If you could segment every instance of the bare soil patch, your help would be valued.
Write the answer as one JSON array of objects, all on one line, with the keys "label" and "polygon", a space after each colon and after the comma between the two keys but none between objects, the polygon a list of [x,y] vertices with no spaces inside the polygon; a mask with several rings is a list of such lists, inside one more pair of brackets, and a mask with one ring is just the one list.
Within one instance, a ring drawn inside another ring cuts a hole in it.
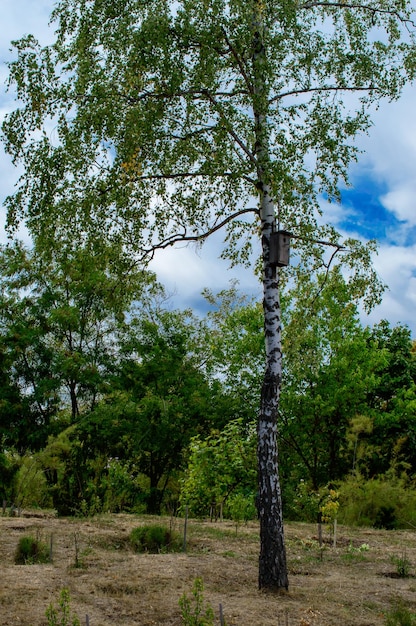
[{"label": "bare soil patch", "polygon": [[[130,530],[142,524],[152,522],[172,524],[181,533],[184,521],[121,514],[101,516],[87,520],[46,517],[0,517],[0,625],[47,626],[45,611],[50,603],[57,605],[62,587],[69,590],[72,609],[84,624],[88,614],[90,626],[156,626],[180,626],[182,622],[178,600],[184,592],[190,595],[195,578],[202,577],[204,584],[204,599],[212,605],[216,614],[221,603],[228,626],[372,626],[385,623],[385,615],[399,598],[416,613],[416,533],[411,531],[387,531],[339,527],[336,547],[328,540],[321,549],[316,539],[317,529],[312,524],[288,523],[285,528],[290,576],[290,592],[282,594],[267,594],[257,590],[258,526],[255,522],[240,527],[237,532],[230,522],[188,521],[188,548],[186,553],[134,554],[128,540]],[[19,539],[25,535],[40,536],[48,543],[52,540],[52,562],[40,565],[14,565],[14,555]],[[399,578],[393,560],[405,557],[411,564],[408,578]]]}]

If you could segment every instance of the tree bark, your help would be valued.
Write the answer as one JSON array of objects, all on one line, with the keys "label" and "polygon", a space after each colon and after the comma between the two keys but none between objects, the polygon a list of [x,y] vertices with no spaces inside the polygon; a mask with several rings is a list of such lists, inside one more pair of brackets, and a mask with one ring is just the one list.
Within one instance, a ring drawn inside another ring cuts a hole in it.
[{"label": "tree bark", "polygon": [[288,583],[281,494],[278,466],[277,418],[281,384],[281,331],[278,275],[276,269],[269,266],[269,242],[274,222],[274,204],[266,188],[262,195],[262,219],[264,274],[263,282],[264,288],[264,310],[266,353],[266,366],[261,395],[261,403],[258,421],[257,443],[258,465],[258,512],[260,524],[259,588],[271,590],[288,589]]},{"label": "tree bark", "polygon": [[282,503],[278,466],[277,431],[277,420],[281,383],[281,322],[278,271],[269,264],[270,237],[275,227],[276,218],[275,203],[271,194],[268,173],[270,159],[268,123],[267,124],[268,105],[265,39],[264,6],[260,0],[253,0],[253,85],[254,89],[253,110],[255,125],[255,153],[257,164],[257,185],[260,201],[261,234],[262,242],[264,312],[264,326],[266,349],[266,365],[262,391],[257,433],[258,481],[258,497],[257,502],[260,530],[259,588],[272,591],[284,589],[288,590],[288,581],[284,535]]}]

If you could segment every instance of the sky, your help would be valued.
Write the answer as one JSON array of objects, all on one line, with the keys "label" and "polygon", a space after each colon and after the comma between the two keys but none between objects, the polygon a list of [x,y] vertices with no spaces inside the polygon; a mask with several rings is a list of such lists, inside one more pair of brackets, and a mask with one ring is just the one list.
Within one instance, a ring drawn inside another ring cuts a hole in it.
[{"label": "sky", "polygon": [[[343,192],[342,206],[326,208],[326,213],[342,234],[363,239],[377,239],[379,246],[378,253],[374,258],[374,265],[380,278],[388,287],[381,304],[368,316],[362,313],[362,323],[372,325],[385,318],[393,325],[406,324],[416,339],[416,117],[415,113],[416,85],[406,87],[400,100],[392,103],[384,102],[372,115],[373,125],[369,134],[360,138],[357,143],[363,154],[351,169],[350,176],[353,187]],[[226,288],[234,280],[238,280],[242,291],[261,297],[261,288],[252,271],[243,267],[230,269],[227,262],[219,259],[223,242],[219,236],[209,240],[202,248],[193,246],[162,251],[157,254],[152,266],[161,281],[172,295],[174,306],[191,307],[200,312],[205,308],[201,292],[205,287],[215,291]],[[2,19],[0,25],[0,120],[15,106],[13,93],[7,93],[5,85],[7,74],[6,61],[11,59],[10,41],[32,32],[44,45],[53,41],[53,30],[48,27],[49,15],[54,4],[52,0],[2,0]],[[18,173],[0,147],[0,243],[7,241],[4,226],[5,219],[4,198],[13,191]],[[22,238],[28,237],[23,230]]]}]

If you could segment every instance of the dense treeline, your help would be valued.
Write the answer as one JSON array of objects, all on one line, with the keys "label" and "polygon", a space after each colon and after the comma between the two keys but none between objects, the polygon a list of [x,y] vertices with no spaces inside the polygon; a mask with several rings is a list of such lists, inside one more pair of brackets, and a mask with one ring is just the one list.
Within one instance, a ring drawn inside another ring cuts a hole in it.
[{"label": "dense treeline", "polygon": [[[235,285],[220,294],[206,293],[207,313],[201,320],[188,311],[172,310],[167,295],[150,272],[134,273],[114,261],[114,249],[102,247],[98,250],[79,247],[71,253],[54,254],[47,260],[17,244],[2,249],[0,259],[0,371],[1,491],[4,499],[17,505],[53,506],[61,514],[89,514],[105,510],[158,512],[188,505],[193,515],[227,514],[237,519],[255,516],[256,464],[255,426],[264,358],[261,305],[242,296]],[[339,490],[341,502],[340,515],[362,523],[376,523],[384,513],[392,522],[414,522],[409,509],[403,520],[400,501],[408,507],[416,471],[416,356],[409,329],[382,322],[372,328],[362,327],[353,297],[339,270],[335,269],[324,277],[304,278],[284,298],[284,374],[279,423],[280,460],[286,516],[306,519],[314,516],[332,488]],[[386,492],[391,510],[386,512]]]}]

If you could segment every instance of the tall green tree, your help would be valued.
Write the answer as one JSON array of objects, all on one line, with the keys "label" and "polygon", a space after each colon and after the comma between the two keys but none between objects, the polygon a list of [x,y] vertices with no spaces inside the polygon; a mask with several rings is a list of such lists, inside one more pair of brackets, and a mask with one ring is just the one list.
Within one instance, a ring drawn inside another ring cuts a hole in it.
[{"label": "tall green tree", "polygon": [[[91,412],[82,415],[75,425],[50,442],[43,461],[51,484],[56,508],[61,512],[70,513],[83,501],[87,511],[100,510],[106,500],[106,485],[113,469],[123,467],[131,478],[130,491],[134,491],[133,485],[136,478],[141,477],[141,489],[135,491],[150,514],[160,513],[169,481],[176,478],[185,465],[187,448],[192,437],[200,434],[204,436],[213,428],[221,427],[234,415],[226,410],[221,385],[207,379],[197,342],[199,322],[186,312],[160,310],[156,306],[149,316],[144,306],[137,318],[126,320],[124,331],[119,339],[119,354],[112,368],[112,375],[103,389],[103,396]],[[128,506],[134,507],[133,500],[129,498]]]},{"label": "tall green tree", "polygon": [[252,423],[258,412],[258,391],[261,386],[265,359],[263,329],[263,313],[261,303],[239,292],[237,284],[233,284],[228,288],[215,294],[207,290],[203,292],[211,308],[207,313],[205,318],[207,331],[206,341],[209,348],[209,363],[212,375],[220,379],[225,391],[229,393],[229,403],[233,402],[234,408],[234,418],[241,417],[244,423]]},{"label": "tall green tree", "polygon": [[404,470],[414,475],[416,468],[415,462],[416,444],[416,358],[409,328],[400,324],[392,328],[385,319],[372,328],[372,339],[376,344],[379,351],[384,353],[385,359],[378,369],[378,383],[369,396],[368,401],[374,412],[374,427],[369,441],[377,451],[369,464],[368,471],[370,476],[381,474],[393,468],[399,473]]},{"label": "tall green tree", "polygon": [[295,293],[288,297],[288,306],[284,308],[284,364],[280,436],[284,454],[285,479],[294,481],[307,480],[314,491],[327,484],[340,479],[352,466],[346,452],[346,435],[352,421],[359,415],[373,415],[369,399],[379,383],[379,370],[386,364],[386,356],[372,337],[372,330],[361,325],[354,293],[338,269],[334,269],[325,274],[307,278],[297,283]]},{"label": "tall green tree", "polygon": [[[69,407],[72,421],[76,421],[81,413],[93,410],[109,368],[116,356],[116,331],[124,316],[131,309],[132,301],[140,297],[152,281],[151,274],[128,273],[128,266],[122,264],[120,254],[114,266],[113,249],[102,244],[99,249],[90,249],[81,245],[72,251],[55,252],[49,259],[17,243],[0,249],[0,336],[9,367],[10,378],[20,390],[33,415],[33,425],[26,430],[36,437],[43,432],[43,445],[46,441],[51,420],[60,409]],[[35,447],[42,444],[40,439]]]},{"label": "tall green tree", "polygon": [[199,433],[206,434],[210,428],[222,426],[234,415],[224,405],[222,387],[217,381],[209,382],[205,374],[198,341],[198,321],[188,312],[160,310],[152,313],[151,317],[138,318],[129,324],[123,343],[119,369],[112,386],[125,392],[129,399],[124,415],[129,431],[126,447],[129,455],[150,481],[150,491],[147,504],[148,513],[159,513],[162,500],[169,478],[183,466],[185,451],[192,437]]},{"label": "tall green tree", "polygon": [[[281,378],[281,350],[279,290],[280,273],[269,260],[270,236],[280,224],[294,231],[301,262],[312,268],[321,264],[326,251],[311,242],[325,239],[338,247],[340,238],[332,228],[319,226],[319,197],[324,192],[329,199],[338,199],[338,184],[347,178],[348,165],[357,155],[353,138],[370,127],[370,106],[382,98],[397,98],[405,81],[414,77],[415,53],[411,1],[401,0],[363,0],[342,2],[306,0],[124,0],[60,0],[52,14],[58,31],[55,43],[42,49],[31,35],[14,44],[19,57],[10,65],[10,82],[16,86],[21,105],[9,114],[3,126],[5,145],[15,162],[23,161],[24,171],[18,190],[7,202],[10,226],[23,217],[40,246],[47,247],[51,241],[102,236],[117,241],[122,240],[136,262],[149,257],[158,249],[183,241],[201,241],[224,226],[227,230],[225,253],[233,262],[248,261],[254,234],[262,260],[266,362],[258,422],[259,512],[261,535],[259,586],[263,588],[288,588],[288,583],[277,459],[276,424]],[[370,250],[350,240],[343,260],[376,287],[377,279],[370,271]]]}]

